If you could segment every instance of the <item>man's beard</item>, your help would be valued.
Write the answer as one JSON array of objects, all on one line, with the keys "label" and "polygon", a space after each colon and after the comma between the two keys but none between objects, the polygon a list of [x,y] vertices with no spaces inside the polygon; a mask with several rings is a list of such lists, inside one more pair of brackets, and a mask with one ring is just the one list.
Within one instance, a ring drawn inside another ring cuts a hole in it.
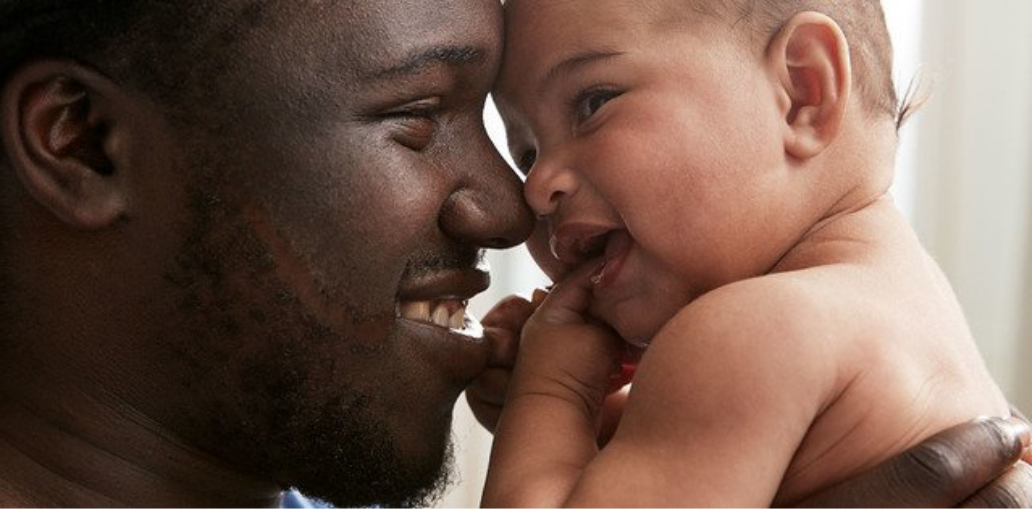
[{"label": "man's beard", "polygon": [[[276,263],[268,249],[239,216],[222,208],[222,202],[209,191],[194,191],[195,220],[185,244],[166,280],[182,289],[181,309],[186,340],[170,346],[179,366],[187,366],[182,385],[206,402],[190,428],[200,430],[200,446],[236,467],[336,505],[424,506],[441,497],[449,484],[453,450],[448,436],[440,437],[440,444],[428,444],[429,454],[418,459],[407,458],[392,435],[390,426],[371,409],[370,397],[354,386],[336,388],[334,396],[311,377],[308,367],[324,365],[331,360],[316,358],[313,352],[333,351],[316,345],[357,345],[317,320],[273,273]],[[253,294],[246,306],[238,292],[241,279]],[[403,416],[406,408],[389,409]]]}]

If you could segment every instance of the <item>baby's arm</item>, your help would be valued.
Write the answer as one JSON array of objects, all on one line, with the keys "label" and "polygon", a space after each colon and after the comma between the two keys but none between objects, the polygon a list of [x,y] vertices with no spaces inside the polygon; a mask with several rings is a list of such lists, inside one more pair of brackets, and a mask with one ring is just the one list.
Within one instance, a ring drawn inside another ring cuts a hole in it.
[{"label": "baby's arm", "polygon": [[590,267],[585,267],[566,278],[554,288],[543,304],[524,326],[518,357],[505,406],[497,426],[483,502],[484,506],[558,506],[564,503],[581,476],[583,468],[597,455],[596,439],[602,411],[602,404],[622,346],[621,341],[607,329],[583,318],[591,295]]},{"label": "baby's arm", "polygon": [[[824,347],[812,341],[824,336],[821,316],[800,315],[786,295],[771,295],[762,287],[743,286],[715,292],[684,309],[657,337],[642,362],[620,427],[610,443],[600,454],[594,444],[599,405],[616,354],[603,334],[582,321],[579,328],[567,323],[525,329],[523,348],[537,345],[533,354],[520,352],[510,398],[499,425],[484,503],[491,505],[652,505],[769,505],[785,470],[811,421],[831,394],[835,376]],[[564,378],[568,369],[583,370],[580,380]],[[533,329],[551,341],[537,341]],[[585,369],[594,363],[595,371]]]}]

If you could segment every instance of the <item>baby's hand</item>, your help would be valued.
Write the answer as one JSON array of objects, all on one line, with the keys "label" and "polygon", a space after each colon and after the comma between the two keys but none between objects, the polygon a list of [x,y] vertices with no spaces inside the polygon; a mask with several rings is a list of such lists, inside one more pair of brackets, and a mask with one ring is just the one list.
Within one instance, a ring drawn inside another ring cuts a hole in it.
[{"label": "baby's hand", "polygon": [[591,416],[598,416],[605,395],[615,389],[612,381],[620,375],[620,357],[625,344],[610,328],[590,318],[588,312],[592,296],[592,275],[598,263],[589,262],[571,273],[551,291],[524,326],[515,374],[519,385],[519,391],[552,395],[571,401],[584,404],[584,408]]},{"label": "baby's hand", "polygon": [[520,336],[525,323],[534,311],[544,299],[546,294],[542,291],[536,290],[531,302],[514,294],[502,300],[491,309],[482,320],[485,338],[490,344],[490,353],[487,369],[477,377],[466,391],[467,401],[474,415],[480,424],[493,433],[504,403],[517,354]]}]

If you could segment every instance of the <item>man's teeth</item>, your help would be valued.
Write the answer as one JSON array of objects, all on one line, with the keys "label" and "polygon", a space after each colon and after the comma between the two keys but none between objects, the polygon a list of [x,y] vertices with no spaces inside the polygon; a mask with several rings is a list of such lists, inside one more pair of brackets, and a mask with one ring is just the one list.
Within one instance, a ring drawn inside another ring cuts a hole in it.
[{"label": "man's teeth", "polygon": [[449,317],[449,322],[448,327],[457,330],[461,330],[465,328],[465,308],[461,308],[458,310]]},{"label": "man's teeth", "polygon": [[465,312],[466,302],[455,300],[441,300],[439,301],[414,301],[401,303],[398,308],[400,316],[407,319],[428,323],[456,330],[461,330],[465,328]]}]

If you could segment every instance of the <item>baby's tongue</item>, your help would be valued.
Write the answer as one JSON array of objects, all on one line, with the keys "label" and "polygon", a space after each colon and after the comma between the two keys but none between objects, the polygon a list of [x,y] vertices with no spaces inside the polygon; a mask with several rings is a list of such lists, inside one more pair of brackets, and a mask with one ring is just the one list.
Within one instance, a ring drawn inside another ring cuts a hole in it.
[{"label": "baby's tongue", "polygon": [[626,253],[631,244],[631,238],[627,230],[622,229],[613,231],[608,236],[604,253],[604,260],[607,262],[613,259],[621,256]]},{"label": "baby's tongue", "polygon": [[596,285],[604,284],[606,272],[609,270],[611,262],[624,256],[630,248],[632,241],[631,237],[626,230],[614,230],[606,235],[605,246],[601,256],[603,261],[602,265],[598,268],[592,276],[591,281]]}]

